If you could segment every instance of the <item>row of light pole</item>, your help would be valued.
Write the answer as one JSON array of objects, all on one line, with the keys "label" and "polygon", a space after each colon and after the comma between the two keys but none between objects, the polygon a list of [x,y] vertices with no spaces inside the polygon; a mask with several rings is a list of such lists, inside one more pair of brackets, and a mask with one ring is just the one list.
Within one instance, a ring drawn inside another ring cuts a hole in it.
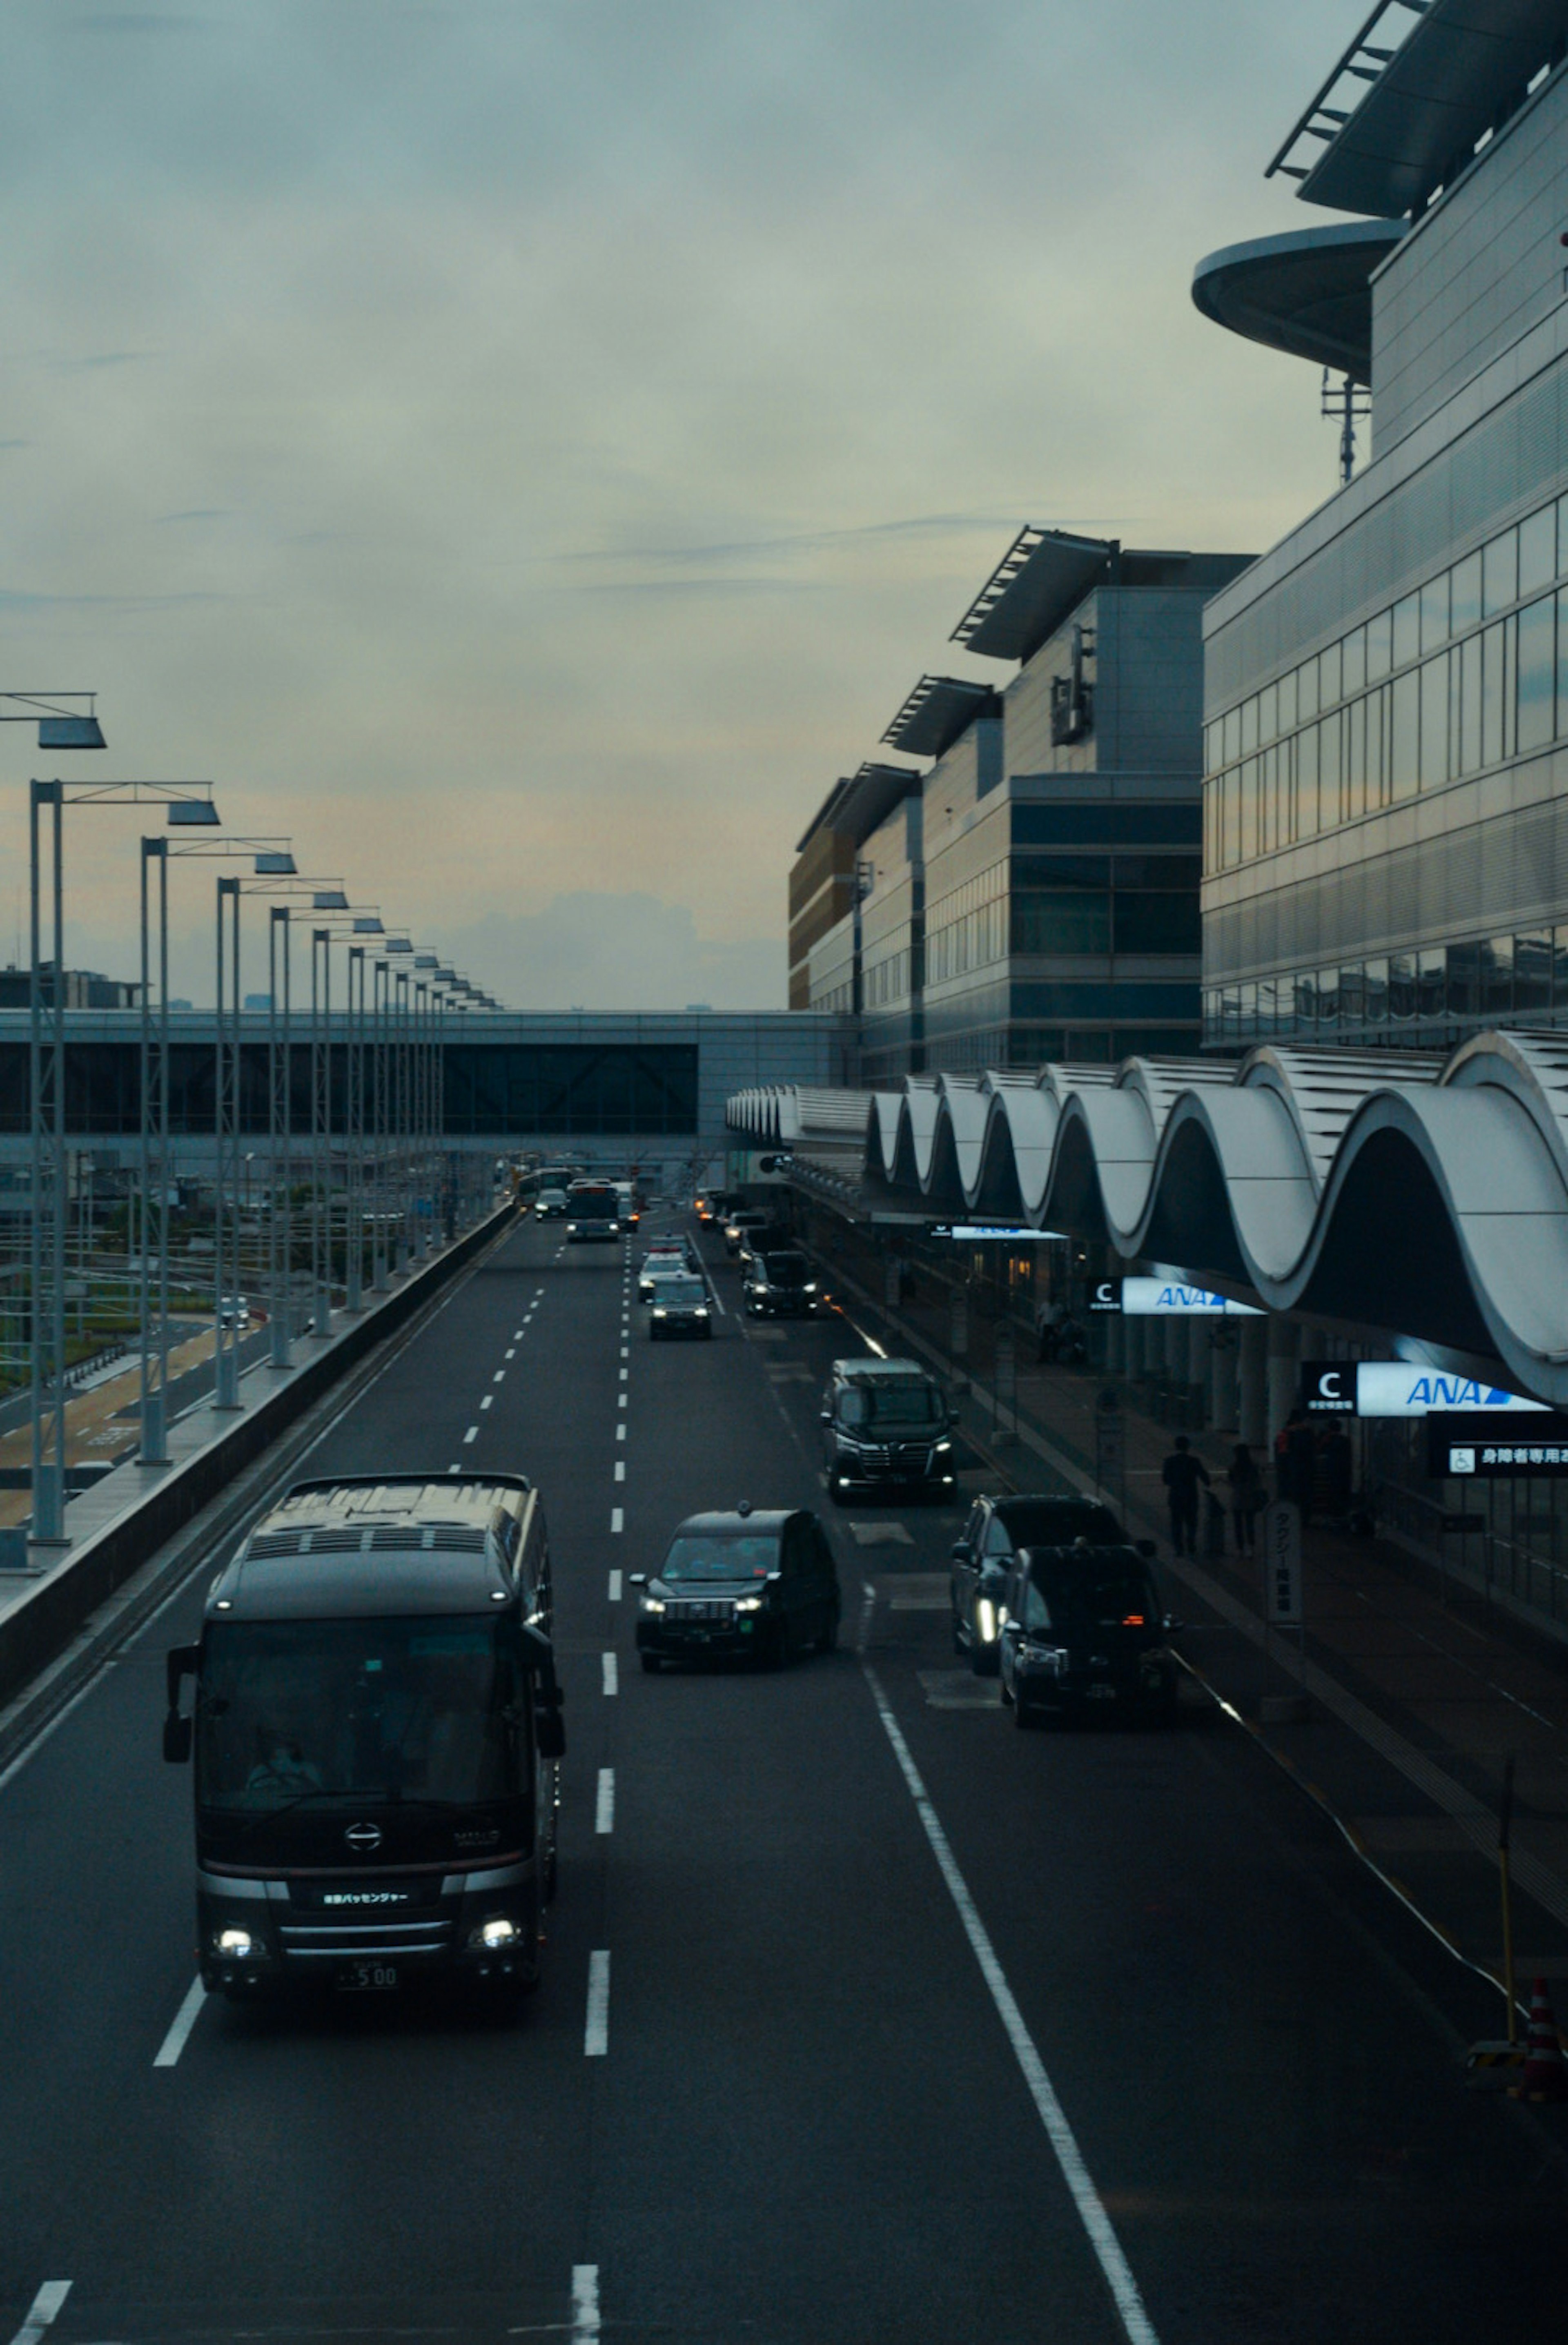
[{"label": "row of light pole", "polygon": [[[308,924],[311,946],[309,1209],[311,1335],[328,1336],[331,1313],[334,1193],[341,1198],[346,1307],[362,1308],[365,1216],[369,1208],[373,1291],[429,1252],[443,1159],[443,1037],[452,1012],[499,1005],[405,935],[389,935],[378,910],[351,905],[341,881],[301,877],[286,839],[213,839],[219,819],[208,782],[52,780],[30,785],[31,1468],[34,1546],[66,1546],[66,1234],[67,1204],[63,828],[66,806],[163,803],[168,830],[140,840],[140,1134],[135,1240],[139,1259],[140,1466],[168,1464],[170,1104],[168,862],[192,857],[250,860],[250,871],[219,874],[216,889],[213,1300],[216,1407],[239,1408],[242,1217],[240,1142],[247,1118],[241,1006],[240,900],[249,894],[269,899],[267,1060],[270,1365],[290,1367],[297,1327],[293,1271],[294,1051],[291,936],[297,920]],[[90,695],[0,695],[0,722],[37,722],[41,748],[100,749],[105,746]],[[338,942],[349,948],[342,1081],[334,1083],[331,951]],[[333,1124],[343,1137],[343,1181],[333,1191]]]}]

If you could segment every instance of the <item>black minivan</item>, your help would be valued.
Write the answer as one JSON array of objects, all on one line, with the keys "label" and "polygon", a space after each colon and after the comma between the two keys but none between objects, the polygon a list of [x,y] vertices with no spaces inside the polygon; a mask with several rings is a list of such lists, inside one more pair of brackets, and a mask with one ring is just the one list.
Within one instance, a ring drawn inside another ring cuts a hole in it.
[{"label": "black minivan", "polygon": [[952,1497],[956,1487],[953,1412],[942,1384],[915,1361],[869,1356],[834,1361],[820,1416],[823,1432],[825,1477],[830,1495],[840,1501],[854,1491],[924,1493],[939,1499]]}]

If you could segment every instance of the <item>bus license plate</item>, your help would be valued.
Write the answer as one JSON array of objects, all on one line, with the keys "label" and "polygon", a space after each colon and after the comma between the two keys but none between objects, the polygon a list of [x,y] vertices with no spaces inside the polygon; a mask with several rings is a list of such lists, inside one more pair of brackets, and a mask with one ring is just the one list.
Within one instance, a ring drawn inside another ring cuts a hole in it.
[{"label": "bus license plate", "polygon": [[395,1989],[398,1984],[397,1965],[382,1962],[366,1960],[346,1963],[340,1967],[337,1983],[341,1992],[367,1992]]}]

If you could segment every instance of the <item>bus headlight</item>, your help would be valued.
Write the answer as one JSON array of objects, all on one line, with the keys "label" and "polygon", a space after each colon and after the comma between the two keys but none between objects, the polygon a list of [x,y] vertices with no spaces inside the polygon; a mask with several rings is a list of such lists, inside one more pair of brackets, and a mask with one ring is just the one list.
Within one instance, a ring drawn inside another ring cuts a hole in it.
[{"label": "bus headlight", "polygon": [[471,1932],[468,1942],[470,1950],[497,1952],[519,1944],[522,1934],[518,1924],[509,1917],[496,1916],[486,1920]]}]

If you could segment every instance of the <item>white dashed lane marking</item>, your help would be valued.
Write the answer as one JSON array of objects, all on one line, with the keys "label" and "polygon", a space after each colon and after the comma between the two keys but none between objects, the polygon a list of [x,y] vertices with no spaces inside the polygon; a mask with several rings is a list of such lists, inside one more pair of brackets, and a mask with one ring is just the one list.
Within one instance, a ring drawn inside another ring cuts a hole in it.
[{"label": "white dashed lane marking", "polygon": [[464,1445],[472,1444],[476,1438],[479,1428],[476,1424],[467,1429],[463,1437]]},{"label": "white dashed lane marking", "polygon": [[572,2270],[572,2298],[573,2314],[571,2335],[575,2345],[596,2345],[601,2335],[598,2277],[598,2267],[595,2265],[575,2265]]},{"label": "white dashed lane marking", "polygon": [[489,1410],[493,1405],[494,1395],[485,1395],[481,1400],[479,1406],[482,1412]]},{"label": "white dashed lane marking", "polygon": [[584,2047],[585,2056],[604,2056],[607,2052],[610,1957],[608,1950],[596,1950],[590,1954],[587,2007]]},{"label": "white dashed lane marking", "polygon": [[603,1768],[598,1771],[596,1821],[596,1832],[601,1834],[608,1834],[613,1831],[615,1808],[615,1771],[611,1768]]},{"label": "white dashed lane marking", "polygon": [[[617,1406],[620,1410],[625,1410],[627,1406],[627,1396],[623,1391],[618,1397]],[[625,1428],[621,1428],[622,1434]]]},{"label": "white dashed lane marking", "polygon": [[602,1653],[602,1690],[605,1696],[613,1697],[618,1693],[618,1669],[617,1655],[612,1650]]},{"label": "white dashed lane marking", "polygon": [[622,1508],[616,1507],[612,1509],[610,1527],[611,1535],[620,1535],[624,1528],[624,1511]]},{"label": "white dashed lane marking", "polygon": [[39,2288],[22,2327],[12,2341],[12,2345],[38,2345],[57,2316],[72,2286],[70,2280],[47,2280]]},{"label": "white dashed lane marking", "polygon": [[[626,1427],[623,1423],[616,1426],[616,1442],[625,1442]],[[623,1395],[621,1406],[625,1406],[625,1398]]]},{"label": "white dashed lane marking", "polygon": [[171,2068],[177,2064],[205,2003],[206,1988],[199,1976],[192,1984],[153,2061],[156,2068]]},{"label": "white dashed lane marking", "polygon": [[498,1385],[504,1380],[506,1370],[503,1367],[494,1372],[493,1378],[493,1383]]},{"label": "white dashed lane marking", "polygon": [[624,1483],[626,1477],[626,1467],[624,1460],[617,1460],[615,1466],[615,1480],[618,1483]]},{"label": "white dashed lane marking", "polygon": [[622,1595],[622,1572],[618,1568],[608,1571],[607,1583],[607,1599],[612,1602],[620,1601]]}]

